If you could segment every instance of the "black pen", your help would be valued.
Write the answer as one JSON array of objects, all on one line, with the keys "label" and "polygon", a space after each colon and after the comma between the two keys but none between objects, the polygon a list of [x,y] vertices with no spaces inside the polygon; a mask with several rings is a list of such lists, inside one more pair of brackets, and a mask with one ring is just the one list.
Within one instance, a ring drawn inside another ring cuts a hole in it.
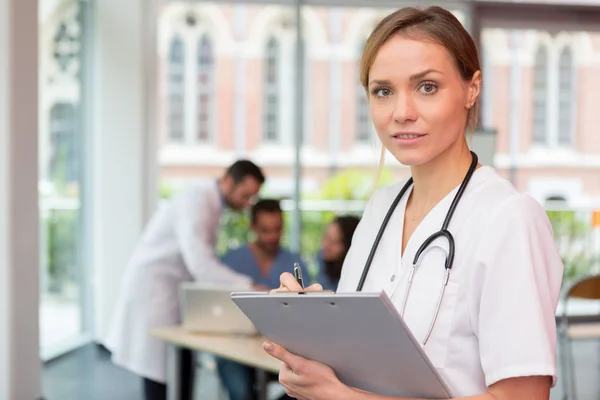
[{"label": "black pen", "polygon": [[304,288],[301,269],[299,264],[298,263],[294,263],[294,276],[296,280],[301,287],[303,290]]}]

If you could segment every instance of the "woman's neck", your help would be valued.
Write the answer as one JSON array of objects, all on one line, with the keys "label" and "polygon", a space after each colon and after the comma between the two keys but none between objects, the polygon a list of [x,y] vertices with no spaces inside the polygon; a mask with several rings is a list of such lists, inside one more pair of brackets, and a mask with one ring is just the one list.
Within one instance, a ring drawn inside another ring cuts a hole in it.
[{"label": "woman's neck", "polygon": [[409,200],[412,207],[423,211],[424,214],[430,210],[450,192],[462,182],[467,172],[472,161],[472,156],[466,143],[456,148],[451,148],[446,151],[427,163],[422,165],[411,167],[411,171],[414,183],[412,192]]}]

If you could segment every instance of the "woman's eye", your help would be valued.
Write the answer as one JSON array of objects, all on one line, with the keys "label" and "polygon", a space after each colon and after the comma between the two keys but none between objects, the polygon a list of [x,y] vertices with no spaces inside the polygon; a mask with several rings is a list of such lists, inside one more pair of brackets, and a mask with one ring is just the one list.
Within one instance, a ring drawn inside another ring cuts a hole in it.
[{"label": "woman's eye", "polygon": [[429,95],[436,93],[437,87],[435,84],[431,83],[423,83],[419,88],[419,90],[422,94]]},{"label": "woman's eye", "polygon": [[376,97],[387,97],[387,96],[391,95],[391,91],[389,89],[385,88],[378,88],[380,89],[375,89],[373,92]]}]

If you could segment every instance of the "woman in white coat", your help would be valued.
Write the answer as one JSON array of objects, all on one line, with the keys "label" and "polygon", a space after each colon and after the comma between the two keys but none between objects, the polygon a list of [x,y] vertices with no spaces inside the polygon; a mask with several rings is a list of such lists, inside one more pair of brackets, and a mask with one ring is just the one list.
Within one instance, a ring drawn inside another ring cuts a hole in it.
[{"label": "woman in white coat", "polygon": [[[465,133],[475,122],[481,83],[479,60],[475,44],[458,20],[450,12],[438,7],[423,10],[408,8],[392,13],[378,25],[366,43],[361,65],[361,80],[369,96],[371,115],[380,140],[399,162],[411,168],[412,180],[378,190],[370,200],[355,234],[344,264],[338,292],[350,292],[360,289],[371,292],[385,290],[432,362],[457,398],[476,400],[526,400],[547,399],[556,379],[556,337],[555,314],[562,278],[563,266],[555,244],[550,223],[542,207],[528,196],[521,194],[491,168],[479,164],[475,155],[469,151]],[[294,355],[275,343],[265,342],[265,350],[284,362],[279,378],[290,396],[302,400],[352,400],[385,399],[379,395],[356,390],[343,384],[328,366]],[[281,276],[281,290],[300,290],[291,274]],[[389,221],[371,258],[371,249],[387,215]]]},{"label": "woman in white coat", "polygon": [[[215,249],[221,214],[225,207],[239,210],[248,207],[266,179],[258,166],[247,160],[239,160],[229,167],[222,178],[207,185],[196,186],[177,195],[166,205],[159,209],[148,224],[133,254],[132,258],[124,275],[112,325],[106,343],[107,348],[112,352],[112,359],[115,364],[127,369],[144,378],[144,389],[147,400],[166,400],[166,343],[149,335],[151,328],[179,324],[179,287],[182,282],[195,280],[203,282],[227,283],[248,290],[254,285],[250,278],[235,272],[220,262],[215,253]],[[184,396],[190,396],[193,376],[193,357],[191,351],[181,355],[183,359],[182,371]]]}]

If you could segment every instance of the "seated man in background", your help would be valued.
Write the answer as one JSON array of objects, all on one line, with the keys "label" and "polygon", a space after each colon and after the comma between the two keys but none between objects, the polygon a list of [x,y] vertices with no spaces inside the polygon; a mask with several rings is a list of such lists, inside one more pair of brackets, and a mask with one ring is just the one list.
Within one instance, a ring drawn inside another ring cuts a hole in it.
[{"label": "seated man in background", "polygon": [[[287,249],[281,248],[280,243],[283,230],[283,214],[278,201],[271,199],[258,200],[251,209],[251,230],[255,236],[255,240],[238,248],[229,251],[222,258],[223,263],[235,271],[248,276],[257,284],[271,289],[278,288],[280,284],[279,277],[285,271],[293,273],[293,263],[299,263],[304,277],[308,276],[305,266],[300,255]],[[226,359],[216,358],[217,366],[220,378],[231,400],[252,400],[256,398],[255,385],[255,369]]]}]

